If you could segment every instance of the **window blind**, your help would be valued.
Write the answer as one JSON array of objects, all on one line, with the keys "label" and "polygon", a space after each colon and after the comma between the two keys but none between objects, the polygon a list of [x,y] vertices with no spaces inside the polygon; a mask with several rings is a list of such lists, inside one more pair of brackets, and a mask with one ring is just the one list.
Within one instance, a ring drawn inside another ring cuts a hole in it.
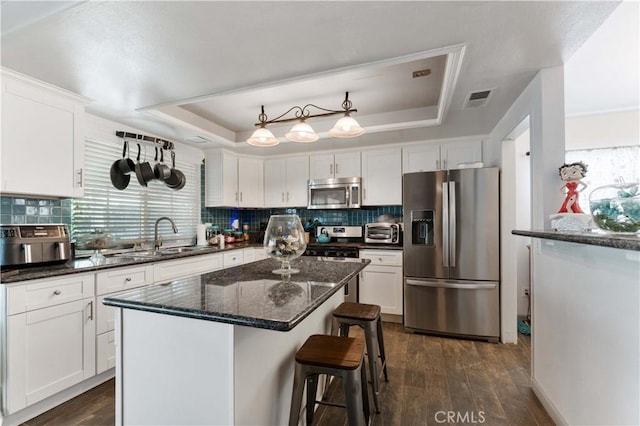
[{"label": "window blind", "polygon": [[[154,236],[154,225],[156,220],[165,215],[174,220],[179,230],[179,234],[174,234],[169,223],[164,222],[159,225],[159,234],[165,240],[195,238],[197,225],[200,217],[200,165],[181,161],[178,152],[176,156],[176,167],[186,175],[186,185],[180,190],[170,189],[158,180],[149,181],[147,188],[139,185],[134,172],[126,189],[120,190],[113,187],[110,177],[110,168],[114,161],[122,157],[122,145],[87,138],[85,145],[85,156],[84,197],[72,200],[71,234],[76,241],[83,236],[100,229],[120,240],[152,240]],[[155,148],[146,143],[143,149],[143,156],[146,149],[146,159],[154,166]],[[134,161],[137,148],[135,143],[130,143],[131,157]],[[171,167],[170,156],[165,151],[165,163]]]}]

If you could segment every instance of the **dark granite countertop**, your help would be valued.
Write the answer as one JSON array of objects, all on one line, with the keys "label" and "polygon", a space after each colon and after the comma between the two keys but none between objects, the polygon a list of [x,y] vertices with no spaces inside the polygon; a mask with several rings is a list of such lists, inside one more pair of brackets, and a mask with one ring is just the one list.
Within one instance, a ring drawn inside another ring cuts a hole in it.
[{"label": "dark granite countertop", "polygon": [[365,260],[350,262],[321,261],[311,257],[303,257],[291,262],[291,267],[299,269],[300,273],[292,275],[288,283],[271,271],[280,267],[280,262],[269,259],[175,281],[166,284],[147,287],[104,299],[105,305],[237,325],[283,331],[287,331],[293,328],[361,271],[371,261]]},{"label": "dark granite countertop", "polygon": [[3,268],[0,274],[0,283],[2,284],[79,273],[95,271],[112,268],[127,266],[133,266],[150,263],[154,263],[162,261],[199,255],[216,253],[252,247],[262,247],[262,244],[257,244],[242,242],[243,243],[229,244],[223,249],[212,246],[207,246],[191,251],[181,253],[167,254],[161,256],[145,258],[135,257],[132,251],[131,257],[127,257],[115,255],[108,256],[102,261],[95,263],[88,258],[80,258],[61,264],[40,266],[17,269]]},{"label": "dark granite countertop", "polygon": [[593,232],[572,232],[564,231],[544,230],[540,231],[536,230],[513,230],[512,234],[516,235],[570,242],[591,245],[638,251],[640,251],[640,234],[631,235],[625,234],[618,234],[606,233],[597,231]]}]

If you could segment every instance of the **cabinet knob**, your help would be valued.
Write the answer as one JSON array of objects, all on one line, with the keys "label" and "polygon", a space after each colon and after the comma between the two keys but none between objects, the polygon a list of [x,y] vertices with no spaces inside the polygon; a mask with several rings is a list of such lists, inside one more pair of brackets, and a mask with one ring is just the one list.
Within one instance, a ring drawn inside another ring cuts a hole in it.
[{"label": "cabinet knob", "polygon": [[382,262],[384,260],[380,257],[378,258],[379,262]]},{"label": "cabinet knob", "polygon": [[61,294],[61,291],[60,290],[56,290],[52,293],[55,295],[56,295],[56,296]]}]

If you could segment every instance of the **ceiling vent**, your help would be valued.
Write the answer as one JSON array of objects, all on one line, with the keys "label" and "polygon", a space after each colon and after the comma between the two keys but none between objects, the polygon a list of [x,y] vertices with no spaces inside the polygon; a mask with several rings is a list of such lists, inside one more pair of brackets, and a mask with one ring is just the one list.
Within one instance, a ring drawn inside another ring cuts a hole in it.
[{"label": "ceiling vent", "polygon": [[493,93],[494,89],[486,89],[479,91],[473,92],[469,92],[466,98],[464,103],[463,108],[475,108],[485,106],[489,101]]},{"label": "ceiling vent", "polygon": [[211,143],[212,141],[209,140],[200,136],[195,136],[185,139],[189,142],[199,144]]},{"label": "ceiling vent", "polygon": [[431,74],[431,69],[426,69],[422,70],[414,71],[412,74],[412,78],[416,78],[425,77]]}]

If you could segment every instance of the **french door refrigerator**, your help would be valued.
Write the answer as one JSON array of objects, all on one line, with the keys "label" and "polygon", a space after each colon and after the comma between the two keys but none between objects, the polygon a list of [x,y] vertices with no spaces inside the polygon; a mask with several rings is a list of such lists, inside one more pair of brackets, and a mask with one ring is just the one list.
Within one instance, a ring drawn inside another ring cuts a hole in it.
[{"label": "french door refrigerator", "polygon": [[404,277],[404,326],[409,331],[413,331],[478,338],[494,341],[498,341],[500,329],[499,262],[499,168],[473,168],[456,170],[412,173],[403,174],[403,203],[404,225],[403,255]]}]

